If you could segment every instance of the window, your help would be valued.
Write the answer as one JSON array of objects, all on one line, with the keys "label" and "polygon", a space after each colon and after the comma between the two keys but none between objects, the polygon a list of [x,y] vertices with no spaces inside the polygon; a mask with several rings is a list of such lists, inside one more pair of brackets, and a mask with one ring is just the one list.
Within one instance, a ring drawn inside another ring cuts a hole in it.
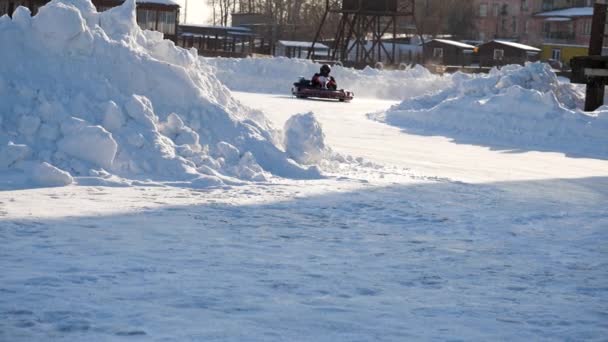
[{"label": "window", "polygon": [[523,33],[526,34],[529,32],[529,21],[527,20],[525,20],[523,29]]},{"label": "window", "polygon": [[433,57],[437,59],[442,59],[443,57],[443,48],[434,48],[433,51]]},{"label": "window", "polygon": [[176,15],[176,11],[159,11],[158,16],[158,31],[162,32],[166,34],[171,34],[171,35],[175,34]]},{"label": "window", "polygon": [[502,49],[494,49],[494,53],[493,54],[494,60],[501,60],[501,62],[504,58],[504,50]]},{"label": "window", "polygon": [[528,6],[528,0],[521,0],[521,10],[525,12],[526,11],[529,9]]},{"label": "window", "polygon": [[154,10],[141,9],[137,9],[137,21],[139,25],[142,29],[151,30],[157,30],[156,19],[157,12]]},{"label": "window", "polygon": [[591,20],[584,20],[583,23],[583,35],[591,35],[591,30],[592,24]]},{"label": "window", "polygon": [[512,25],[513,33],[516,34],[517,34],[518,30],[518,24],[517,17],[513,17],[512,20]]},{"label": "window", "polygon": [[493,4],[493,13],[494,17],[498,17],[500,15],[499,4]]},{"label": "window", "polygon": [[552,52],[552,59],[555,60],[561,60],[561,49],[553,49]]},{"label": "window", "polygon": [[479,16],[482,17],[486,17],[487,15],[488,5],[484,3],[481,3],[479,7]]}]

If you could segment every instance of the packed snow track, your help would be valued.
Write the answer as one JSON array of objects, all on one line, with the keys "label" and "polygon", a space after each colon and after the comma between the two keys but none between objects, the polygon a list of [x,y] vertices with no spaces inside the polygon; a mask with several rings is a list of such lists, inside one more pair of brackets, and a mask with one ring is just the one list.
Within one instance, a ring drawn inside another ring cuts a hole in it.
[{"label": "packed snow track", "polygon": [[506,153],[478,146],[458,145],[444,138],[409,135],[398,129],[366,119],[366,113],[388,108],[390,101],[356,99],[352,104],[297,100],[286,96],[239,93],[236,98],[251,106],[265,110],[278,127],[292,114],[313,111],[323,125],[329,143],[335,150],[402,168],[402,176],[366,179],[366,174],[312,181],[294,181],[214,189],[70,187],[0,192],[2,278],[0,284],[0,340],[21,341],[37,340],[270,341],[529,340],[601,340],[607,332],[608,303],[606,249],[608,218],[608,182],[606,160],[568,158],[562,154],[533,152]]}]

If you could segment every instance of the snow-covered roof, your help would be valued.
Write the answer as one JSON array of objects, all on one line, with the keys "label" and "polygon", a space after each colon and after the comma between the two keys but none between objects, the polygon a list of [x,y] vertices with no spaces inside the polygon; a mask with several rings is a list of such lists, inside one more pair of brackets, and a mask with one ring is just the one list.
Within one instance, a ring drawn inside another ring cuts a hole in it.
[{"label": "snow-covered roof", "polygon": [[[287,47],[292,47],[311,48],[312,46],[312,42],[292,41],[279,40],[279,44],[280,44]],[[329,47],[321,43],[316,43],[314,48],[323,49],[329,49]]]},{"label": "snow-covered roof", "polygon": [[563,22],[572,21],[572,19],[567,17],[548,17],[544,19],[544,21],[555,22]]},{"label": "snow-covered roof", "polygon": [[593,7],[574,7],[565,9],[543,12],[536,14],[537,17],[570,17],[589,16],[593,16]]},{"label": "snow-covered roof", "polygon": [[462,48],[469,49],[475,49],[475,46],[456,41],[443,39],[433,39],[433,41],[436,41],[445,44],[451,45]]},{"label": "snow-covered roof", "polygon": [[170,0],[136,0],[136,3],[141,3],[156,4],[172,6],[179,6],[179,5],[176,1]]},{"label": "snow-covered roof", "polygon": [[501,40],[496,40],[492,41],[501,44],[528,51],[540,52],[541,50],[537,48],[527,45],[519,43]]},{"label": "snow-covered roof", "polygon": [[206,29],[214,29],[221,30],[234,31],[247,32],[251,32],[251,29],[249,28],[238,26],[227,26],[209,25],[195,24],[185,23],[180,25],[180,26],[187,27],[192,27]]}]

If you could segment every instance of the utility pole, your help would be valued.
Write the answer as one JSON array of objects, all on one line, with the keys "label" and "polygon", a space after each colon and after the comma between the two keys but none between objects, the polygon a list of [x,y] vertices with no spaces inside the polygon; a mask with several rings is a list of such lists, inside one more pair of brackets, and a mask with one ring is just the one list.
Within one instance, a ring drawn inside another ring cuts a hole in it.
[{"label": "utility pole", "polygon": [[[594,5],[594,12],[592,22],[591,35],[588,54],[590,56],[602,56],[603,43],[606,27],[606,22],[607,6],[604,1],[597,1]],[[591,82],[587,84],[585,108],[586,111],[592,111],[598,108],[604,104],[604,95],[605,85],[601,82]]]},{"label": "utility pole", "polygon": [[605,0],[598,0],[594,5],[594,10],[591,31],[591,36],[589,45],[588,56],[574,57],[570,62],[572,69],[571,83],[586,84],[586,90],[585,111],[593,111],[604,104],[605,85],[608,84],[608,56],[602,56],[603,45],[604,37],[606,33],[606,25],[607,5]]},{"label": "utility pole", "polygon": [[184,24],[188,23],[187,22],[188,6],[188,0],[185,0],[184,15]]}]

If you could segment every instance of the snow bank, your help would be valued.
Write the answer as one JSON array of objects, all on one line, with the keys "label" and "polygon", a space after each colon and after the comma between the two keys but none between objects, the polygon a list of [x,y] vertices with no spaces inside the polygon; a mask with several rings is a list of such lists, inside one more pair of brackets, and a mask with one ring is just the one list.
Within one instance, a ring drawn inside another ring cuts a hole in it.
[{"label": "snow bank", "polygon": [[193,52],[177,48],[157,32],[143,31],[136,24],[134,0],[128,0],[123,5],[99,14],[89,0],[55,0],[44,6],[33,19],[25,7],[18,8],[12,19],[5,16],[0,19],[0,142],[0,186],[50,186],[67,185],[79,179],[89,184],[96,178],[102,185],[117,179],[128,184],[132,180],[187,184],[202,186],[264,180],[273,175],[292,178],[320,178],[317,168],[302,167],[295,162],[273,142],[281,140],[262,115],[240,105],[213,74],[213,69]]},{"label": "snow bank", "polygon": [[[319,71],[320,65],[308,60],[279,57],[277,58],[251,58],[241,59],[219,58],[203,58],[207,62],[215,67],[217,77],[229,88],[234,91],[257,92],[291,95],[290,91],[293,84],[301,76],[309,78]],[[405,70],[379,70],[370,68],[359,70],[334,66],[332,73],[336,78],[340,87],[352,90],[357,97],[365,97],[400,100],[422,95],[445,88],[449,78],[445,78],[432,74],[422,66],[418,66]]]},{"label": "snow bank", "polygon": [[330,150],[325,143],[325,137],[320,124],[315,118],[313,112],[302,114],[298,114],[291,117],[285,124],[284,128],[285,134],[285,138],[284,142],[286,151],[290,157],[298,162],[305,164],[309,164],[318,163],[329,155]]},{"label": "snow bank", "polygon": [[465,143],[481,144],[499,148],[534,149],[571,153],[576,155],[608,157],[608,107],[591,114],[584,113],[579,109],[583,102],[583,96],[573,85],[559,82],[557,78],[548,65],[540,63],[529,63],[525,67],[514,65],[492,70],[489,75],[468,75],[459,73],[452,75],[452,86],[438,93],[407,100],[383,113],[370,114],[371,118],[423,134],[443,135]]}]

